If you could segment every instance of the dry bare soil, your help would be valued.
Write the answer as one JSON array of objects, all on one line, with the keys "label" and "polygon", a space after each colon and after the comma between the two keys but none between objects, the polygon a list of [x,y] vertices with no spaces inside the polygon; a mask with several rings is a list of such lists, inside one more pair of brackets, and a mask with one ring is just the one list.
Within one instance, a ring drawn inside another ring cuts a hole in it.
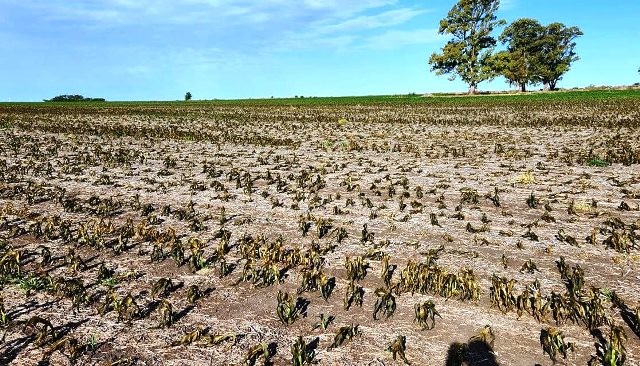
[{"label": "dry bare soil", "polygon": [[[301,335],[305,354],[320,365],[402,365],[400,336],[406,337],[406,360],[414,365],[552,365],[551,355],[543,352],[544,337],[554,337],[557,363],[582,365],[621,361],[623,350],[626,365],[640,365],[640,104],[637,98],[544,101],[480,99],[476,102],[364,103],[326,104],[238,103],[51,105],[0,105],[0,244],[1,322],[0,365],[163,365],[292,364],[292,346]],[[432,304],[439,315],[423,324],[416,320],[416,305]],[[322,313],[333,320],[320,325]]]}]

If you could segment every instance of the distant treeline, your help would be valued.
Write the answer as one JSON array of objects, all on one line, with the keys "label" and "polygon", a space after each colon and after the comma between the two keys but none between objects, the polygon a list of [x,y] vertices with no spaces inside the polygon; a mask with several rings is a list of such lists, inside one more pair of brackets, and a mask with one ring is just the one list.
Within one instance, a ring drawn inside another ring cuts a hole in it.
[{"label": "distant treeline", "polygon": [[45,99],[44,102],[102,102],[107,101],[103,98],[88,98],[84,97],[81,95],[60,95],[50,99]]}]

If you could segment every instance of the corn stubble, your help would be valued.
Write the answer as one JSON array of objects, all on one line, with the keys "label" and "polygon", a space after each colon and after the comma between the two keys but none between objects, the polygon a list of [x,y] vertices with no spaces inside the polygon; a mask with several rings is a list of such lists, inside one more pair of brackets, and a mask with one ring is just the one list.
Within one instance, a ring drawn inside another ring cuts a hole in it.
[{"label": "corn stubble", "polygon": [[302,336],[298,336],[298,337],[294,343],[291,347],[292,361],[293,366],[298,366],[309,365],[314,362],[315,354],[315,350],[310,347],[304,340]]},{"label": "corn stubble", "polygon": [[406,351],[406,336],[399,335],[395,340],[388,345],[387,351],[391,353],[394,362],[398,356],[405,364],[409,365],[411,364],[406,357],[405,353]]},{"label": "corn stubble", "polygon": [[540,343],[543,349],[543,352],[547,354],[555,364],[557,361],[557,356],[562,355],[563,359],[566,359],[569,351],[573,352],[575,347],[572,342],[565,342],[565,338],[564,333],[557,328],[553,327],[551,327],[542,330],[540,336]]},{"label": "corn stubble", "polygon": [[435,317],[437,316],[440,318],[442,318],[436,309],[432,299],[425,302],[420,304],[420,303],[414,305],[414,310],[415,316],[414,321],[424,330],[432,330],[435,326]]},{"label": "corn stubble", "polygon": [[378,288],[375,292],[377,297],[376,301],[374,305],[373,315],[373,319],[376,320],[378,319],[378,313],[380,312],[388,318],[392,316],[395,311],[396,307],[396,302],[395,297],[390,289],[386,288]]},{"label": "corn stubble", "polygon": [[261,342],[260,344],[255,345],[249,349],[242,363],[247,366],[251,366],[255,365],[258,360],[263,359],[262,364],[267,364],[271,358],[273,356],[269,347],[269,344],[265,342]]},{"label": "corn stubble", "polygon": [[285,293],[279,290],[277,297],[278,304],[277,305],[277,313],[278,317],[283,324],[288,326],[292,324],[297,319],[298,315],[298,307],[296,299],[288,293]]},{"label": "corn stubble", "polygon": [[335,348],[339,347],[350,341],[357,336],[361,334],[358,328],[360,325],[350,325],[348,326],[344,326],[339,328],[334,336],[333,342],[328,348],[329,351]]},{"label": "corn stubble", "polygon": [[[433,331],[444,305],[467,309],[475,305],[497,317],[515,312],[521,322],[539,322],[542,352],[555,362],[566,361],[574,348],[560,329],[573,324],[596,334],[603,331],[592,363],[611,365],[633,364],[636,352],[620,318],[637,334],[640,327],[640,308],[634,303],[625,304],[611,288],[628,294],[639,247],[637,176],[619,174],[615,163],[633,169],[640,161],[635,100],[558,102],[562,113],[555,113],[548,103],[507,100],[499,103],[480,101],[454,109],[427,102],[396,109],[393,101],[372,105],[273,105],[263,104],[168,107],[160,105],[101,106],[100,110],[78,105],[72,113],[58,105],[0,105],[0,325],[3,346],[22,338],[34,344],[16,353],[17,362],[34,363],[31,349],[39,346],[43,363],[62,355],[72,364],[95,363],[100,351],[77,338],[99,324],[118,322],[113,344],[119,347],[143,328],[161,335],[173,329],[179,315],[173,307],[185,305],[198,316],[209,316],[220,300],[200,289],[213,281],[223,297],[230,291],[257,301],[277,293],[276,314],[284,332],[306,329],[334,335],[330,348],[339,358],[350,353],[342,347],[360,334],[357,326],[333,327],[344,316],[333,311],[341,302],[333,296],[337,290],[349,317],[363,317],[365,287],[373,305],[373,327],[379,330],[379,318],[402,323],[409,293],[422,296],[414,306],[415,330]],[[189,352],[194,347],[237,344],[239,333],[210,334],[205,325],[192,325],[170,339],[175,352]],[[486,345],[489,359],[496,335],[488,325],[466,342],[450,345],[453,364],[472,363],[474,344]],[[316,363],[315,342],[289,334],[292,364],[300,365]],[[276,349],[261,336],[256,343],[243,345],[244,364],[270,363]],[[402,335],[374,348],[406,363],[407,336]],[[308,324],[301,320],[307,301],[294,296],[306,293],[324,312]],[[103,361],[114,366],[141,363],[136,355],[118,355]],[[598,138],[559,139],[559,131],[570,133],[592,130]],[[64,309],[53,314],[41,306],[46,299]],[[548,277],[554,253],[565,255],[556,261],[557,275]],[[68,317],[89,319],[74,331]],[[442,171],[422,167],[425,161],[445,164]],[[590,264],[603,258],[602,277]],[[434,302],[423,297],[443,298],[437,310]],[[577,252],[582,264],[568,264]],[[143,336],[134,347],[150,346]],[[379,264],[379,277],[367,276]],[[130,269],[136,256],[141,269]],[[616,286],[607,283],[619,275]],[[613,198],[597,196],[600,190]]]}]

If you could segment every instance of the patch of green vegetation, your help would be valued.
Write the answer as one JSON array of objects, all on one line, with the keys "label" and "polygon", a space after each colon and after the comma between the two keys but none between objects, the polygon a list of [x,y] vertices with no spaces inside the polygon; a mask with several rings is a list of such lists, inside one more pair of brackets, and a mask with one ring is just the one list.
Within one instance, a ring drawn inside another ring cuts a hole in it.
[{"label": "patch of green vegetation", "polygon": [[38,291],[43,290],[47,288],[47,283],[45,278],[40,277],[33,275],[27,275],[14,279],[20,289],[28,293],[31,291]]},{"label": "patch of green vegetation", "polygon": [[100,280],[99,283],[100,285],[111,288],[115,287],[118,283],[118,282],[117,278],[111,277]]},{"label": "patch of green vegetation", "polygon": [[586,165],[594,167],[606,167],[610,165],[607,161],[597,156],[593,156],[595,157],[592,157],[586,161]]}]

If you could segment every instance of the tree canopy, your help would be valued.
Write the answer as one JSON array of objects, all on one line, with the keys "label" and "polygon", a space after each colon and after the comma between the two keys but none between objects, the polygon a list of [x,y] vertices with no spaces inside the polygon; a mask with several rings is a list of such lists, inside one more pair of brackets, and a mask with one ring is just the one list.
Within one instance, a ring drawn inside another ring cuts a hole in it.
[{"label": "tree canopy", "polygon": [[542,49],[542,40],[545,29],[537,20],[527,18],[523,18],[515,21],[505,28],[498,40],[506,44],[506,50],[496,53],[490,63],[494,69],[505,77],[510,84],[517,84],[521,91],[526,91],[526,84],[536,84],[540,82],[538,75],[542,60],[540,60]]},{"label": "tree canopy", "polygon": [[103,98],[88,98],[84,97],[81,95],[59,95],[50,99],[45,99],[44,102],[103,102],[106,100]]},{"label": "tree canopy", "polygon": [[444,47],[441,53],[433,53],[429,60],[432,71],[436,71],[437,75],[451,74],[450,79],[454,79],[458,76],[469,85],[469,93],[474,94],[479,83],[494,78],[496,74],[489,62],[491,54],[497,42],[491,34],[495,27],[505,24],[504,20],[498,20],[495,14],[500,4],[500,0],[460,0],[452,8],[446,17],[440,21],[439,33],[452,35],[453,37]]},{"label": "tree canopy", "polygon": [[541,63],[538,77],[540,82],[544,84],[546,89],[555,90],[557,83],[565,73],[569,71],[571,64],[579,59],[574,50],[576,45],[575,39],[584,34],[577,26],[567,27],[562,23],[556,22],[548,25],[545,29],[541,42]]},{"label": "tree canopy", "polygon": [[584,33],[577,27],[568,27],[561,23],[555,22],[545,26],[534,19],[522,18],[515,21],[505,28],[499,38],[507,48],[493,55],[497,42],[492,33],[496,27],[506,24],[503,20],[498,20],[495,14],[500,4],[500,0],[458,0],[444,19],[440,20],[439,33],[453,36],[439,53],[433,53],[428,60],[432,71],[439,75],[450,74],[451,81],[458,77],[468,84],[470,94],[475,93],[479,82],[490,80],[499,75],[504,76],[510,84],[517,84],[521,91],[526,91],[526,85],[544,84],[545,90],[555,90],[557,83],[570,68],[571,64],[579,59],[574,50],[576,45],[575,39]]},{"label": "tree canopy", "polygon": [[526,84],[544,84],[545,89],[554,90],[558,81],[569,70],[571,63],[579,59],[574,51],[575,44],[574,39],[583,33],[576,27],[567,27],[561,23],[553,23],[547,26],[542,25],[535,19],[523,18],[515,21],[505,28],[499,39],[506,45],[506,50],[499,52],[492,57],[490,63],[494,69],[506,78],[509,83],[518,85],[521,91],[526,91]]}]

